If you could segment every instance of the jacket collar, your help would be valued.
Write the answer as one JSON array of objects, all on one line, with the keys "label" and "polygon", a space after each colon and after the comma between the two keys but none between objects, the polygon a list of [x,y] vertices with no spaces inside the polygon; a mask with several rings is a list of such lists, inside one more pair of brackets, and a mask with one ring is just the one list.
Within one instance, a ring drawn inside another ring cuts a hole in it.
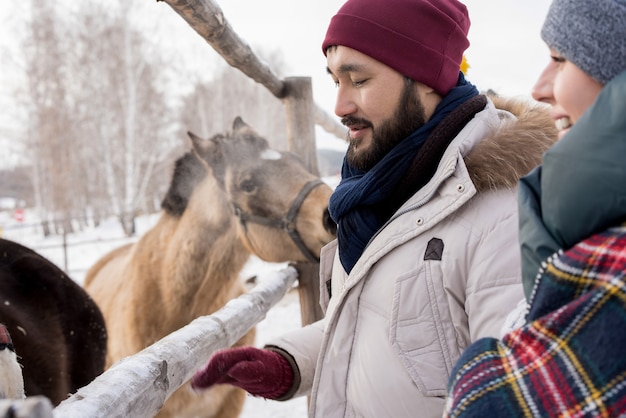
[{"label": "jacket collar", "polygon": [[445,180],[457,171],[457,165],[465,166],[460,175],[466,171],[477,193],[505,189],[515,189],[520,179],[541,163],[542,154],[556,141],[557,131],[546,106],[521,99],[509,99],[490,95],[486,107],[471,120],[452,142],[444,154],[437,169],[430,182],[414,195],[400,210],[419,204],[423,204]]},{"label": "jacket collar", "polygon": [[492,95],[493,107],[487,108],[485,112],[497,112],[500,125],[493,130],[493,122],[489,123],[492,132],[485,135],[463,156],[471,178],[478,192],[487,190],[514,189],[517,185],[520,178],[527,174],[540,163],[543,153],[553,145],[557,137],[557,131],[551,118],[547,106],[520,99],[508,99]]}]

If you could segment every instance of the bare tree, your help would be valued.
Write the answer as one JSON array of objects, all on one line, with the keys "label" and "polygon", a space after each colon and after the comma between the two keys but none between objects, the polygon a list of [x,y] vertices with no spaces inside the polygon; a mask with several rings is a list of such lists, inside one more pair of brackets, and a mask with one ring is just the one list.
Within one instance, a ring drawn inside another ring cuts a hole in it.
[{"label": "bare tree", "polygon": [[65,10],[63,15],[56,12],[52,3],[41,0],[32,0],[32,34],[25,44],[28,52],[26,77],[30,89],[22,102],[30,104],[30,149],[34,151],[34,181],[38,206],[44,218],[50,217],[49,212],[62,219],[81,219],[113,215],[117,216],[125,232],[130,235],[134,232],[134,218],[143,207],[153,208],[151,200],[147,205],[144,197],[150,185],[155,167],[171,149],[174,118],[165,92],[160,89],[161,79],[159,70],[164,64],[156,47],[148,42],[146,36],[135,29],[132,22],[134,1],[120,1],[117,8],[108,3],[106,8],[93,3],[83,3],[75,11]]},{"label": "bare tree", "polygon": [[65,187],[72,175],[72,158],[71,125],[66,98],[66,68],[62,41],[63,35],[57,23],[54,4],[41,0],[32,0],[32,15],[30,29],[30,42],[24,44],[27,80],[28,100],[23,100],[28,106],[29,132],[29,150],[32,157],[33,177],[35,189],[35,198],[40,217],[44,222],[45,231],[49,232],[47,221],[56,221],[52,224],[67,231],[71,229],[71,224],[66,221],[57,225],[58,220],[69,220],[71,211],[70,199]]},{"label": "bare tree", "polygon": [[119,8],[109,8],[110,12],[100,10],[94,14],[94,7],[82,8],[85,23],[98,21],[96,32],[93,25],[85,26],[84,31],[86,44],[84,60],[92,65],[98,80],[97,91],[90,92],[90,98],[97,97],[94,110],[101,114],[90,129],[96,128],[95,134],[99,140],[99,146],[95,149],[94,162],[100,169],[99,178],[101,187],[105,190],[109,208],[119,219],[125,232],[130,235],[134,232],[134,219],[142,205],[156,165],[171,150],[171,142],[168,137],[172,131],[173,119],[163,91],[159,88],[160,80],[159,69],[165,64],[159,56],[156,47],[147,42],[146,36],[135,29],[132,22],[134,1],[119,1]]}]

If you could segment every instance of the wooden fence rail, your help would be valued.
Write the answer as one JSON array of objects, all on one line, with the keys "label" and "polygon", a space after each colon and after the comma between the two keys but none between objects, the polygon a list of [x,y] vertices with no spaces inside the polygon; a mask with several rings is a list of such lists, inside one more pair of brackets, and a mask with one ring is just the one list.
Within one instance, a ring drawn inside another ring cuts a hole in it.
[{"label": "wooden fence rail", "polygon": [[[212,315],[199,317],[186,326],[172,333],[140,352],[119,361],[88,385],[82,388],[55,408],[52,415],[56,418],[146,418],[153,417],[171,394],[191,378],[194,372],[201,367],[215,350],[231,346],[249,330],[265,317],[268,310],[284,297],[286,293],[293,285],[297,277],[297,270],[290,266],[280,270],[259,275],[259,284],[248,293],[228,302],[224,307]],[[36,418],[46,418],[46,415],[40,415]]]}]

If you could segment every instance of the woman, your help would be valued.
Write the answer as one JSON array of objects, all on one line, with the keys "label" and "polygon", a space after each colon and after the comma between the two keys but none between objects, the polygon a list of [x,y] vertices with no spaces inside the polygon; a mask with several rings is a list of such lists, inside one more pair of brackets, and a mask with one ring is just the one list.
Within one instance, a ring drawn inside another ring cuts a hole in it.
[{"label": "woman", "polygon": [[560,131],[560,141],[545,154],[541,166],[520,181],[520,239],[525,292],[529,304],[524,324],[500,339],[481,339],[468,348],[456,364],[450,379],[445,417],[540,416],[615,417],[626,413],[626,220],[626,0],[554,0],[542,29],[542,37],[550,49],[551,60],[533,90],[533,98],[552,105],[552,115]]}]

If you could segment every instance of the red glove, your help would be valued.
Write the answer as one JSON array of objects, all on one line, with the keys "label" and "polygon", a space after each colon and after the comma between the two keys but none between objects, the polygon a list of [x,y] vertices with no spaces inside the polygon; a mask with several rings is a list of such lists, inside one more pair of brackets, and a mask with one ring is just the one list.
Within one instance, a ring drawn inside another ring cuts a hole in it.
[{"label": "red glove", "polygon": [[251,347],[236,347],[215,352],[204,368],[195,373],[191,381],[192,389],[205,389],[215,384],[230,384],[241,388],[253,395],[269,399],[278,399],[290,389],[294,380],[293,370],[287,359],[280,354],[270,350]]}]

